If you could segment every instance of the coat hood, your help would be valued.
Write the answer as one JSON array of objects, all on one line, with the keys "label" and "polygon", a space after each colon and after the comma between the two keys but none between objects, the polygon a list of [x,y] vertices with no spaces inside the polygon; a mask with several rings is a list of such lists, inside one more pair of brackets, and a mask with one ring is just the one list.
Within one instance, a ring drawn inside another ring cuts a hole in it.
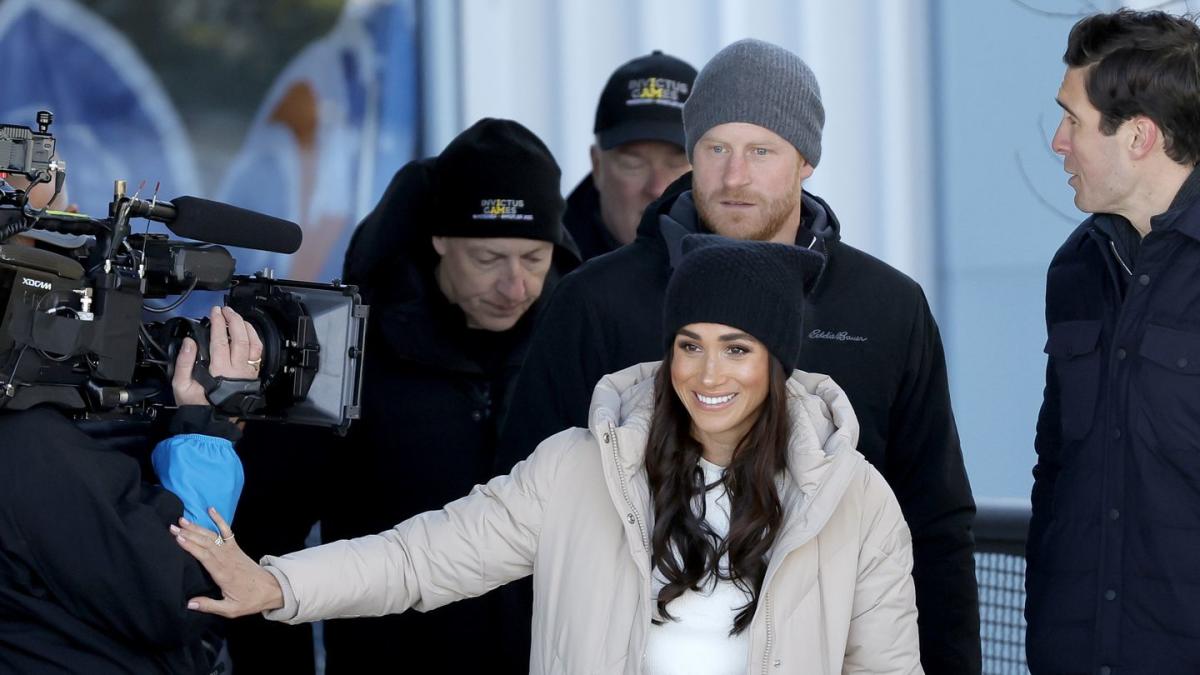
[{"label": "coat hood", "polygon": [[[805,530],[818,531],[839,501],[855,466],[865,460],[857,450],[859,424],[847,395],[829,376],[795,370],[786,384],[793,426],[789,443],[787,478],[782,484],[781,497],[785,500],[804,499],[807,512],[822,514],[818,518],[807,517]],[[595,388],[589,412],[589,429],[599,442],[609,433],[616,433],[619,441],[616,445],[619,468],[628,477],[644,471],[644,455],[654,403],[654,380],[661,362],[650,362],[633,366],[603,377]]]},{"label": "coat hood", "polygon": [[[476,372],[480,368],[464,351],[467,347],[451,337],[466,331],[446,331],[443,326],[466,324],[459,308],[448,303],[436,286],[432,275],[438,259],[431,242],[433,220],[437,217],[432,196],[434,157],[409,162],[395,174],[380,201],[356,229],[347,250],[343,270],[343,282],[358,286],[365,303],[372,306],[371,325],[396,353],[407,359],[442,369]],[[539,312],[545,305],[560,278],[580,263],[572,241],[563,228],[563,244],[555,246],[551,269],[544,284],[541,297],[514,328],[496,336],[493,349],[509,351],[511,363],[518,365],[524,354],[523,346]]]},{"label": "coat hood", "polygon": [[[673,270],[682,254],[682,239],[688,234],[713,232],[699,217],[692,190],[692,173],[689,172],[670,185],[660,198],[647,207],[638,228],[638,238],[650,240],[651,244],[665,249]],[[795,244],[815,251],[827,257],[832,254],[840,240],[840,222],[830,206],[821,197],[804,190],[801,194],[802,220]],[[811,292],[819,285],[824,274],[824,267],[806,284],[805,293]]]},{"label": "coat hood", "polygon": [[[670,239],[681,239],[684,234],[713,232],[701,222],[695,208],[692,193],[692,172],[688,172],[671,184],[659,199],[651,203],[644,212],[638,228],[638,238],[644,237],[670,245]],[[835,213],[823,198],[805,190],[801,194],[802,212],[802,224],[799,244],[809,246],[811,236],[815,236],[819,244],[812,248],[823,251],[840,240],[841,225]],[[664,216],[678,225],[682,232],[677,234],[662,229]],[[675,244],[675,251],[672,255],[672,262],[676,257],[679,244]]]}]

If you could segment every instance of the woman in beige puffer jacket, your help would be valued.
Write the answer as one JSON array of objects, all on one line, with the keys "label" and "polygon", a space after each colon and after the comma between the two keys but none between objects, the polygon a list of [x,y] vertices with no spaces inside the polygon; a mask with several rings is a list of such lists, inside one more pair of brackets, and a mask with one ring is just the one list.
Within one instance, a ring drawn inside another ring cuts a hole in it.
[{"label": "woman in beige puffer jacket", "polygon": [[[281,557],[267,557],[251,571],[233,542],[215,547],[213,535],[192,525],[180,532],[182,545],[204,562],[224,592],[225,600],[196,599],[196,609],[232,616],[263,610],[267,618],[294,623],[351,616],[374,616],[414,609],[426,611],[532,574],[535,587],[531,673],[647,673],[647,648],[653,620],[663,621],[653,590],[651,561],[654,512],[645,455],[655,408],[655,376],[660,364],[642,364],[605,377],[595,388],[588,429],[569,429],[543,442],[528,460],[440,510],[414,517],[379,535],[332,543]],[[745,673],[920,673],[910,535],[894,496],[878,472],[854,449],[859,428],[846,394],[827,376],[794,371],[785,383],[790,426],[785,469],[775,479],[783,517],[766,556],[768,562],[749,624]],[[454,672],[454,654],[420,656],[443,664],[445,672]],[[668,381],[682,391],[672,368]]]}]

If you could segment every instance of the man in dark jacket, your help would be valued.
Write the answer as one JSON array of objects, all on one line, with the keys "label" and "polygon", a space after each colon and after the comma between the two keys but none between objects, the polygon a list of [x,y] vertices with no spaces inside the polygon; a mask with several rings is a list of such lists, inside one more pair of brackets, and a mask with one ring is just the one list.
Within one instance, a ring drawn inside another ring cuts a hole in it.
[{"label": "man in dark jacket", "polygon": [[1038,420],[1027,572],[1028,665],[1033,673],[1200,673],[1200,282],[1200,178],[1194,169],[1200,160],[1200,31],[1192,21],[1158,12],[1121,11],[1084,18],[1072,28],[1064,58],[1067,69],[1056,100],[1065,111],[1051,146],[1063,159],[1078,209],[1091,214],[1067,239],[1049,265],[1046,296],[1047,366],[1044,400]]},{"label": "man in dark jacket", "polygon": [[702,70],[683,112],[693,174],[679,180],[645,212],[635,243],[588,263],[564,280],[546,311],[520,377],[502,439],[501,471],[528,454],[543,439],[565,427],[585,425],[592,388],[603,374],[662,357],[661,314],[665,288],[685,234],[699,232],[793,243],[822,252],[828,260],[809,298],[800,368],[830,374],[848,393],[862,426],[857,448],[883,473],[897,496],[913,534],[922,659],[928,673],[978,673],[981,663],[971,527],[975,510],[951,410],[942,344],[923,292],[915,282],[884,263],[840,242],[840,223],[826,202],[800,188],[820,159],[823,110],[814,75],[796,55],[768,43],[745,39],[722,50]]},{"label": "man in dark jacket", "polygon": [[634,240],[641,215],[647,205],[659,197],[667,186],[688,170],[681,111],[695,79],[696,70],[684,61],[657,51],[625,63],[612,74],[604,89],[597,107],[594,127],[595,143],[590,149],[592,172],[582,180],[568,198],[564,223],[577,244],[584,260],[610,252]]},{"label": "man in dark jacket", "polygon": [[[370,311],[361,416],[341,443],[327,437],[293,438],[282,445],[278,439],[286,430],[255,427],[247,431],[247,492],[239,531],[243,548],[253,542],[255,553],[285,553],[300,547],[305,533],[319,517],[324,541],[379,533],[418,513],[443,507],[493,476],[497,432],[539,308],[559,278],[579,262],[561,221],[560,171],[549,151],[535,135],[514,121],[485,119],[458,135],[439,156],[410,163],[398,171],[378,205],[357,228],[345,258],[345,280],[359,286]],[[499,595],[459,602],[432,612],[326,622],[323,628],[329,674],[389,671],[398,654],[454,654],[456,672],[511,672],[506,659],[515,655],[503,639],[505,612]],[[290,652],[288,668],[311,669],[311,651],[299,647],[308,635],[298,627],[235,627],[234,669],[279,668],[278,653],[256,637],[275,635]],[[269,472],[292,459],[307,463],[318,475],[304,478],[318,494],[312,499],[296,500],[295,484],[276,485]],[[282,541],[269,530],[282,518],[294,541]]]}]

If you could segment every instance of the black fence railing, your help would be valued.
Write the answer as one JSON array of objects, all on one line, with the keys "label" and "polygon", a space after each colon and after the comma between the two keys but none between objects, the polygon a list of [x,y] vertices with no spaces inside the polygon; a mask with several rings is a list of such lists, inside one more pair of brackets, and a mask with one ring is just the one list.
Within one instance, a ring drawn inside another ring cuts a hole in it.
[{"label": "black fence railing", "polygon": [[974,531],[977,545],[976,570],[980,599],[980,616],[984,675],[1024,675],[1028,673],[1025,661],[1024,579],[1025,575],[1025,544],[1031,508],[1027,499],[979,499]]}]

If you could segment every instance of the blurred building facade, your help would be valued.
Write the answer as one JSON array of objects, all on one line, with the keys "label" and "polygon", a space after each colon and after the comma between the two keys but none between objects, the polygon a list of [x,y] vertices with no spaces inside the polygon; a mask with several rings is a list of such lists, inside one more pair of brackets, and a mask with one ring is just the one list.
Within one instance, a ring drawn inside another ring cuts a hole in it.
[{"label": "blurred building facade", "polygon": [[[1079,221],[1061,165],[1047,145],[1061,114],[1053,100],[1063,72],[1061,57],[1070,25],[1090,11],[1115,9],[1112,0],[845,0],[652,0],[274,0],[246,3],[229,0],[0,0],[0,54],[8,72],[0,122],[30,124],[37,109],[52,108],[74,200],[87,212],[102,213],[116,177],[165,199],[184,193],[212,197],[293,220],[305,227],[306,246],[293,258],[238,251],[241,272],[272,265],[281,276],[322,281],[337,276],[347,236],[380,195],[392,173],[407,160],[435,152],[480,116],[513,117],[540,135],[559,159],[567,192],[586,174],[595,103],[611,70],[628,59],[658,48],[701,66],[718,48],[745,36],[781,44],[805,57],[819,79],[827,114],[822,163],[807,187],[828,200],[842,220],[844,239],[910,274],[924,285],[943,332],[962,444],[976,493],[988,497],[1028,497],[1033,439],[1045,365],[1042,308],[1045,269],[1055,249]],[[1139,4],[1184,12],[1186,3],[1145,2]]]}]

